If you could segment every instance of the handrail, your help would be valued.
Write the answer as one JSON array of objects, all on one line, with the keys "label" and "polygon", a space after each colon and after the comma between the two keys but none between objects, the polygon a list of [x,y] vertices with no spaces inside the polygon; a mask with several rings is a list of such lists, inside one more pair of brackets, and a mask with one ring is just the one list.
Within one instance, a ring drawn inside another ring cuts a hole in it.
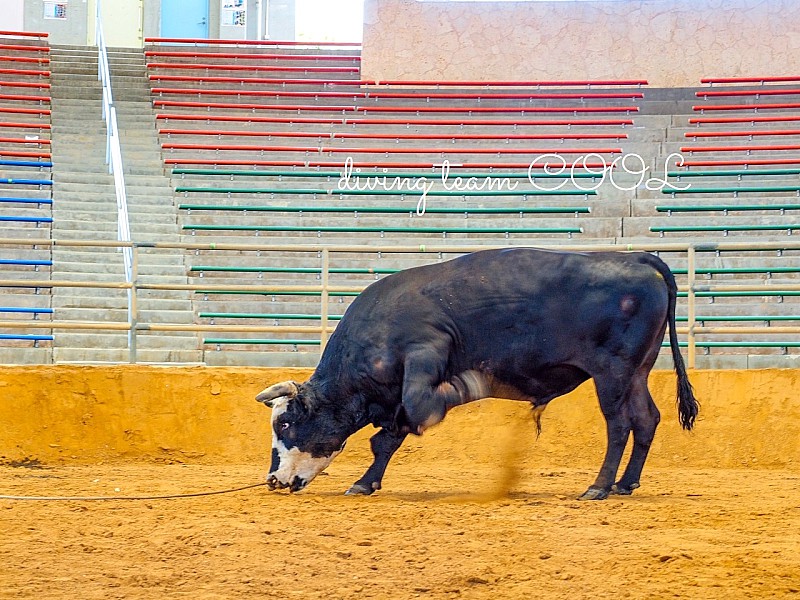
[{"label": "handrail", "polygon": [[[102,0],[96,0],[96,40],[98,51],[98,78],[102,83],[102,115],[106,123],[107,134],[106,155],[106,162],[109,166],[109,173],[114,175],[115,190],[118,213],[117,225],[118,233],[118,240],[122,242],[131,242],[131,237],[122,158],[116,114],[116,110],[113,99],[107,49],[105,42],[101,16],[101,10]],[[125,276],[128,283],[132,282],[134,277],[133,272],[134,264],[132,247],[122,247],[122,251]],[[135,297],[131,288],[128,294],[130,324],[133,328],[135,314]],[[132,329],[129,339],[132,361],[135,361],[135,336]]]},{"label": "handrail", "polygon": [[[338,269],[330,265],[337,255],[359,253],[374,256],[382,253],[439,255],[467,253],[492,247],[488,245],[434,245],[380,246],[311,244],[302,246],[282,244],[178,243],[155,242],[137,243],[129,241],[0,239],[0,246],[83,247],[114,249],[127,249],[133,256],[134,273],[139,251],[146,250],[276,252],[304,255],[315,254],[321,258],[321,276],[316,285],[243,285],[147,283],[136,280],[97,282],[60,280],[0,279],[0,287],[41,288],[49,289],[63,287],[126,290],[131,299],[128,322],[108,322],[91,320],[17,321],[0,319],[0,327],[12,329],[89,330],[127,331],[131,341],[131,361],[136,362],[135,339],[138,332],[192,331],[301,333],[320,336],[319,343],[323,348],[335,318],[328,315],[327,297],[347,293],[358,294],[364,285],[331,285],[327,276]],[[319,295],[321,300],[320,324],[315,326],[244,325],[178,324],[151,322],[138,322],[136,312],[136,295],[143,291],[239,292],[245,289],[250,292],[264,294],[282,294],[311,293]],[[745,334],[800,334],[800,327],[698,326],[693,298],[710,294],[738,293],[800,295],[800,284],[761,285],[751,284],[717,284],[701,283],[694,277],[700,270],[695,265],[696,253],[713,253],[723,251],[800,251],[800,241],[772,242],[672,243],[549,245],[553,249],[583,251],[638,251],[686,253],[688,262],[688,283],[679,286],[679,295],[689,297],[687,326],[677,327],[678,333],[688,336],[688,363],[690,368],[695,367],[695,348],[707,346],[707,342],[696,342],[697,335]]]}]

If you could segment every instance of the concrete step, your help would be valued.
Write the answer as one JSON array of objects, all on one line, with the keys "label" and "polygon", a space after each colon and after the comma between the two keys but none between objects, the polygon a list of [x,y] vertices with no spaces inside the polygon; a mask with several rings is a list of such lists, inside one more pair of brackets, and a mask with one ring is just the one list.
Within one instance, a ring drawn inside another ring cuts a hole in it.
[{"label": "concrete step", "polygon": [[0,364],[27,365],[35,365],[52,364],[52,354],[53,350],[50,342],[40,342],[39,347],[31,346],[10,347],[0,346]]},{"label": "concrete step", "polygon": [[[62,175],[58,173],[53,179],[58,185],[58,193],[83,193],[95,195],[114,191],[114,181],[112,176],[105,173],[69,172]],[[130,181],[126,178],[126,190],[128,194],[147,195],[160,195],[171,197],[173,193],[173,188],[165,177],[132,177]],[[91,186],[88,192],[86,186]]]},{"label": "concrete step", "polygon": [[[53,269],[51,277],[46,278],[46,280],[84,282],[113,285],[124,283],[125,279],[121,266],[117,272],[112,268],[103,271],[101,266],[97,265],[85,266],[78,270],[74,270],[56,265]],[[138,280],[140,284],[177,285],[186,284],[185,273],[178,272],[174,273],[164,272],[158,273],[139,273]],[[23,278],[35,280],[33,276]],[[93,288],[102,290],[103,288]]]},{"label": "concrete step", "polygon": [[[128,363],[131,357],[127,349],[118,348],[89,350],[81,348],[62,348],[57,346],[52,349],[53,363],[62,364],[126,363]],[[189,349],[158,349],[142,348],[137,351],[137,362],[141,364],[199,364],[202,360],[202,351]]]},{"label": "concrete step", "polygon": [[[116,288],[79,288],[57,287],[58,293],[52,296],[52,308],[57,311],[64,309],[111,310],[128,310],[128,290]],[[184,290],[139,290],[137,296],[137,306],[139,311],[150,311],[156,314],[160,312],[175,314],[192,315],[191,293]],[[75,281],[64,276],[53,281]],[[191,322],[191,318],[187,317],[184,322]],[[117,283],[122,279],[112,282]]]},{"label": "concrete step", "polygon": [[319,361],[320,355],[318,349],[304,349],[293,352],[276,352],[264,351],[262,346],[255,346],[252,351],[233,349],[239,346],[226,346],[221,350],[217,350],[211,345],[207,345],[202,354],[204,363],[210,366],[251,366],[274,367],[314,367]]},{"label": "concrete step", "polygon": [[[128,195],[128,211],[130,221],[140,223],[155,223],[174,224],[172,217],[172,209],[170,200],[159,197],[145,197]],[[58,207],[54,213],[59,218],[69,216],[72,212],[82,213],[81,220],[89,217],[96,218],[100,217],[110,221],[116,222],[116,204],[112,193],[108,196],[98,200],[81,198],[77,200],[68,199],[68,197],[60,197]],[[98,211],[105,212],[105,214],[98,214]]]},{"label": "concrete step", "polygon": [[94,72],[88,69],[84,72],[55,72],[51,75],[50,80],[51,86],[60,88],[79,87],[95,88],[98,84],[96,69]]},{"label": "concrete step", "polygon": [[[133,241],[141,243],[168,243],[177,241],[176,234],[170,233],[142,231],[133,231]],[[77,230],[59,229],[53,231],[53,238],[63,241],[82,241],[87,239],[87,230]],[[99,236],[103,239],[116,239],[116,233],[110,235],[108,231]]]},{"label": "concrete step", "polygon": [[[54,273],[60,275],[68,273],[92,274],[94,276],[101,274],[112,274],[121,276],[124,274],[122,270],[122,265],[111,264],[107,262],[95,262],[91,263],[86,261],[78,262],[71,262],[68,260],[60,259],[55,262],[53,267]],[[146,265],[140,264],[138,270],[140,278],[144,279],[152,277],[173,278],[183,279],[186,275],[186,271],[184,265],[156,264]]]},{"label": "concrete step", "polygon": [[49,267],[43,267],[38,270],[28,267],[22,267],[16,268],[8,267],[0,269],[0,279],[8,279],[19,280],[33,283],[40,282],[46,282],[51,280],[51,272]]},{"label": "concrete step", "polygon": [[[115,239],[117,230],[116,215],[113,216],[113,221],[104,222],[95,220],[97,219],[90,214],[83,220],[73,215],[66,217],[59,217],[54,230],[64,233],[69,232],[82,232],[85,236],[88,231],[94,234],[102,233],[103,239]],[[140,222],[139,225],[146,227],[148,235],[152,235],[175,236],[177,229],[177,224],[164,224],[157,222]]]},{"label": "concrete step", "polygon": [[[127,307],[107,309],[100,311],[93,307],[76,307],[74,308],[58,308],[55,313],[57,320],[87,321],[128,322],[128,314]],[[189,309],[184,308],[179,310],[150,310],[142,309],[138,311],[138,322],[152,324],[191,324],[193,320],[193,312]]]},{"label": "concrete step", "polygon": [[[52,254],[54,260],[61,261],[66,260],[72,262],[90,262],[116,260],[122,260],[122,252],[116,248],[56,246]],[[145,248],[138,251],[140,268],[155,268],[162,265],[179,266],[184,264],[185,258],[180,250],[153,250]]]},{"label": "concrete step", "polygon": [[14,225],[7,223],[0,223],[0,237],[12,239],[23,239],[32,241],[39,240],[49,240],[51,237],[51,228],[48,226],[43,226],[37,227],[33,225],[25,224]]},{"label": "concrete step", "polygon": [[[70,348],[77,349],[108,350],[112,349],[119,350],[128,349],[128,331],[114,331],[107,333],[100,330],[89,333],[75,332],[71,330],[56,330],[54,343],[58,350]],[[190,350],[197,350],[197,334],[193,332],[138,332],[137,337],[137,348],[143,349],[168,351],[173,349]]]},{"label": "concrete step", "polygon": [[0,288],[0,305],[12,307],[31,308],[50,308],[51,298],[49,289],[41,289],[38,294],[34,289],[30,288],[14,289],[16,288]]}]

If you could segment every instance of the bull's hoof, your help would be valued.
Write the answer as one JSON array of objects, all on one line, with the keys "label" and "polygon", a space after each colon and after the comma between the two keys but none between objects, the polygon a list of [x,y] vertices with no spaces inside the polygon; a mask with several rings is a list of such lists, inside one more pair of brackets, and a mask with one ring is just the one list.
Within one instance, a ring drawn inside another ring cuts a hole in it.
[{"label": "bull's hoof", "polygon": [[601,488],[591,487],[577,499],[582,501],[586,500],[604,500],[609,496],[609,491]]},{"label": "bull's hoof", "polygon": [[611,494],[616,495],[631,495],[636,488],[640,487],[640,483],[634,483],[627,485],[621,483],[617,483],[611,487]]},{"label": "bull's hoof", "polygon": [[355,483],[350,489],[345,492],[345,495],[371,495],[375,491],[372,487],[368,487],[362,484]]}]

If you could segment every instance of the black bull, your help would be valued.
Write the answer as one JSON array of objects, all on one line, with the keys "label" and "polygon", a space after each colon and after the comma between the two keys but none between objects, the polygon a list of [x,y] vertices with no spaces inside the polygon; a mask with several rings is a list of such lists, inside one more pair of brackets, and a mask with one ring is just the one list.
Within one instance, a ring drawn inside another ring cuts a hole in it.
[{"label": "black bull", "polygon": [[[677,381],[677,404],[681,426],[692,429],[698,409],[679,348],[675,327],[676,282],[670,270],[658,257],[645,253],[571,253],[519,248],[476,252],[446,262],[405,270],[371,284],[354,300],[331,337],[311,378],[306,383],[284,382],[265,389],[256,399],[272,407],[273,451],[268,486],[296,491],[304,488],[343,448],[347,437],[369,424],[381,429],[370,439],[375,461],[347,493],[368,495],[379,488],[390,458],[409,433],[418,434],[442,420],[449,408],[486,397],[499,397],[530,402],[537,418],[547,403],[592,377],[607,426],[607,449],[600,473],[581,499],[605,499],[610,493],[629,494],[636,488],[661,416],[646,385],[667,328]],[[631,431],[634,445],[622,478],[614,482]]]}]

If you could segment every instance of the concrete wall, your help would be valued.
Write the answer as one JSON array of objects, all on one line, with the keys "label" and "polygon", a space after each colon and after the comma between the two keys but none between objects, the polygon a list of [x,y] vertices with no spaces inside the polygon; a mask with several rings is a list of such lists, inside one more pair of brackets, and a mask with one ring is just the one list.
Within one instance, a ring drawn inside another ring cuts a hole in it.
[{"label": "concrete wall", "polygon": [[453,80],[646,78],[654,87],[697,86],[702,76],[775,75],[796,75],[800,70],[800,2],[793,0],[642,0],[574,2],[422,2],[415,0],[366,0],[362,66],[364,79],[446,79]]},{"label": "concrete wall", "polygon": [[[255,368],[159,367],[123,365],[110,367],[98,366],[0,367],[0,462],[37,460],[45,464],[132,460],[221,463],[238,462],[269,462],[269,411],[253,399],[266,386],[285,379],[305,380],[310,371]],[[660,467],[743,467],[800,469],[800,370],[696,371],[689,373],[702,408],[694,433],[683,432],[678,425],[675,404],[675,375],[670,371],[655,371],[649,385],[663,416],[649,462]],[[605,447],[605,429],[592,384],[585,384],[568,396],[554,400],[543,415],[543,433],[537,441],[526,403],[490,399],[454,409],[443,422],[420,438],[410,438],[405,446],[429,460],[437,460],[437,452],[452,453],[453,447],[495,445],[498,439],[520,430],[530,448],[521,459],[525,464],[598,467]],[[353,438],[341,460],[355,460],[367,467],[370,456],[366,438],[374,432],[370,427]]]},{"label": "concrete wall", "polygon": [[[44,0],[25,0],[24,29],[28,31],[46,32],[50,34],[48,43],[55,44],[86,45],[90,34],[89,20],[90,4],[84,0],[68,0],[67,4],[66,19],[44,19]],[[94,7],[92,4],[91,9],[92,20],[91,35],[93,38],[93,23]]]}]

